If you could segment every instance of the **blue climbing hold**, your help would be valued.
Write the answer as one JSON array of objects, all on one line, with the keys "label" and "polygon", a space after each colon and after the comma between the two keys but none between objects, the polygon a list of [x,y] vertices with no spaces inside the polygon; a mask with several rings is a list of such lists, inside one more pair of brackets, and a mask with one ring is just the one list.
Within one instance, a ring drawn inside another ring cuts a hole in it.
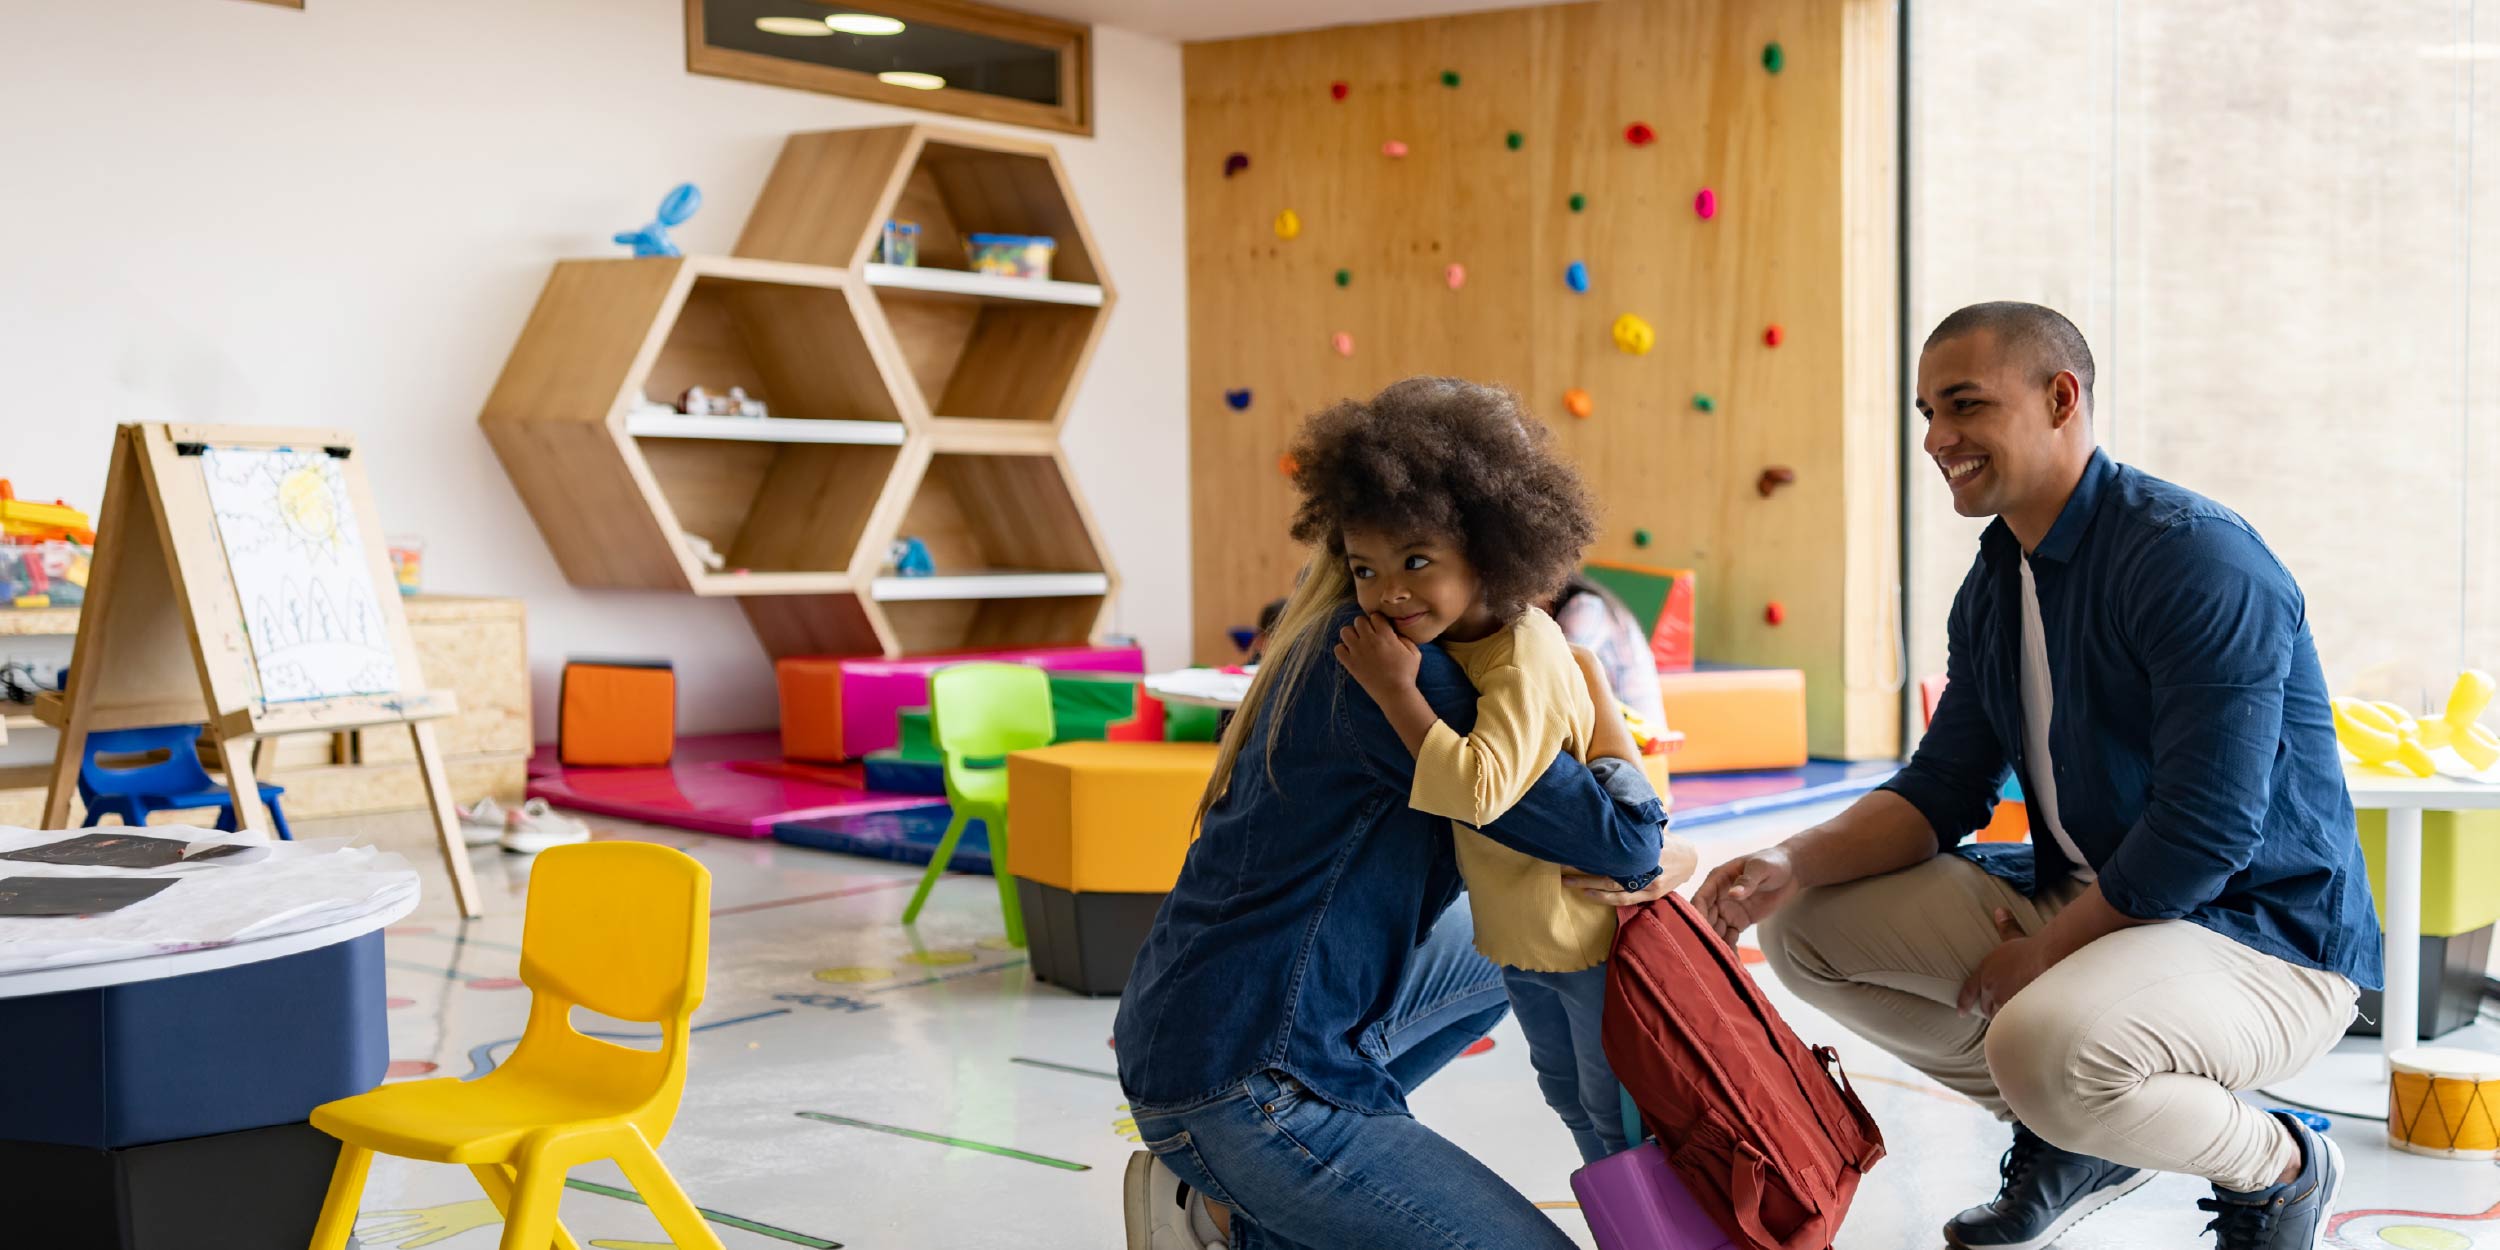
[{"label": "blue climbing hold", "polygon": [[1584,293],[1588,291],[1590,283],[1587,267],[1584,262],[1574,260],[1567,268],[1565,275],[1566,284],[1575,292]]},{"label": "blue climbing hold", "polygon": [[1233,389],[1225,392],[1224,397],[1227,404],[1234,410],[1245,410],[1251,405],[1251,391],[1247,389]]}]

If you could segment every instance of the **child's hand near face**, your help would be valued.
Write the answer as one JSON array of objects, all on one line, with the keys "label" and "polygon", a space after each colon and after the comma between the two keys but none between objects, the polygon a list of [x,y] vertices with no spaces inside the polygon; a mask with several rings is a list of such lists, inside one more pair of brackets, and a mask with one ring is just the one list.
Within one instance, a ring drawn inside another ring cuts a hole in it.
[{"label": "child's hand near face", "polygon": [[1399,734],[1411,753],[1420,753],[1424,741],[1438,719],[1416,685],[1421,661],[1419,649],[1379,613],[1366,613],[1342,628],[1334,653],[1340,663],[1374,701]]}]

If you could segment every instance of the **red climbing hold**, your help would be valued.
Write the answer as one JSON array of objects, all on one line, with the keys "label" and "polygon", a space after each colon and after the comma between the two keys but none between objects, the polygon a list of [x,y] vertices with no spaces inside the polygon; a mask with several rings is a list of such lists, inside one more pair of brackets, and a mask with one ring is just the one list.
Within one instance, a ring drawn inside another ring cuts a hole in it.
[{"label": "red climbing hold", "polygon": [[1796,480],[1796,473],[1791,467],[1774,465],[1764,469],[1757,479],[1757,488],[1760,495],[1766,498],[1772,496],[1778,487],[1791,484]]},{"label": "red climbing hold", "polygon": [[1779,324],[1772,324],[1765,329],[1763,337],[1766,346],[1775,348],[1781,346],[1784,340],[1784,330]]},{"label": "red climbing hold", "polygon": [[1330,94],[1332,99],[1340,101],[1346,99],[1349,93],[1349,86],[1344,80],[1333,81],[1330,87]]},{"label": "red climbing hold", "polygon": [[1771,601],[1765,606],[1764,619],[1769,625],[1776,626],[1783,624],[1785,617],[1784,605],[1778,601]]},{"label": "red climbing hold", "polygon": [[1625,134],[1626,141],[1635,146],[1645,146],[1653,142],[1656,137],[1655,131],[1646,122],[1635,122],[1626,127]]}]

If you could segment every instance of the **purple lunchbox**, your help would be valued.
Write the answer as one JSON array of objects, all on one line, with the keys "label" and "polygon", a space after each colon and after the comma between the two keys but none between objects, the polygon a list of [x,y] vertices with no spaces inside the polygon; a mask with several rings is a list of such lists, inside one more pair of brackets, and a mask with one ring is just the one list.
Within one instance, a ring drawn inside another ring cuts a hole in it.
[{"label": "purple lunchbox", "polygon": [[1600,1250],[1738,1250],[1736,1243],[1726,1236],[1690,1195],[1655,1140],[1588,1165],[1572,1174],[1571,1185]]}]

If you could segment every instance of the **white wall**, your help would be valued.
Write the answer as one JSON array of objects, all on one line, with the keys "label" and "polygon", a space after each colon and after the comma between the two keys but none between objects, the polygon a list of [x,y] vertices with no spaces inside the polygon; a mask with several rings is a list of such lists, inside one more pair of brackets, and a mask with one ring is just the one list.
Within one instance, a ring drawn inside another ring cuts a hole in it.
[{"label": "white wall", "polygon": [[[733,602],[567,586],[474,421],[554,259],[619,254],[607,236],[642,224],[668,186],[696,181],[707,202],[677,237],[690,252],[727,252],[787,132],[919,119],[905,110],[685,73],[680,0],[311,0],[303,12],[232,0],[0,1],[0,45],[13,53],[0,89],[0,472],[28,496],[98,505],[115,424],[165,420],[340,426],[359,436],[387,530],[423,536],[428,589],[526,598],[541,736],[550,730],[557,669],[566,653],[661,654],[678,662],[684,729],[768,728],[777,717],[769,664]],[[1121,296],[1066,432],[1071,457],[1126,582],[1116,627],[1141,639],[1153,664],[1184,663],[1188,650],[1184,272],[1180,55],[1176,43],[1105,28],[1096,30],[1095,138],[1055,137]]]}]

